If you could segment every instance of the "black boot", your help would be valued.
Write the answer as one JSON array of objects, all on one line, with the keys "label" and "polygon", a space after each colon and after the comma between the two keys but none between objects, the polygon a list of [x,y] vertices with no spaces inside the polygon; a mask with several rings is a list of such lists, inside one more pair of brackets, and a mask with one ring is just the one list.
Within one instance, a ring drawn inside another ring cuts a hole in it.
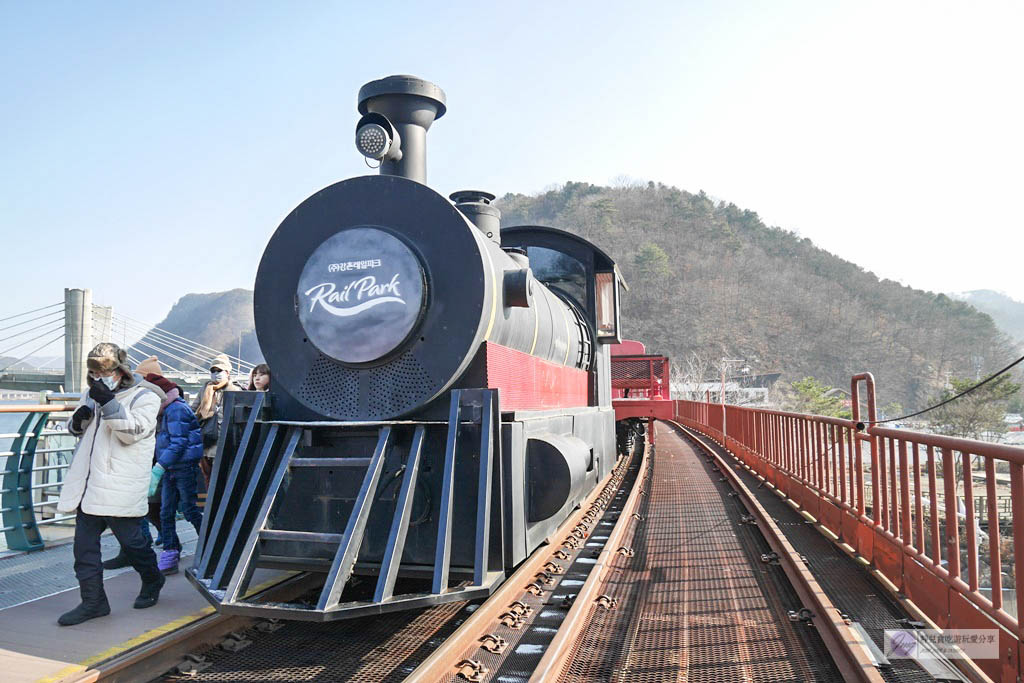
[{"label": "black boot", "polygon": [[93,618],[110,615],[110,607],[103,586],[102,575],[98,575],[80,582],[81,604],[60,616],[58,620],[59,625],[64,626],[76,625]]},{"label": "black boot", "polygon": [[102,561],[102,566],[104,570],[114,570],[130,566],[130,561],[122,549],[117,556],[108,560]]},{"label": "black boot", "polygon": [[140,592],[135,601],[133,607],[136,609],[142,609],[152,607],[157,603],[160,592],[166,580],[163,574],[158,572],[153,580],[143,582]]}]

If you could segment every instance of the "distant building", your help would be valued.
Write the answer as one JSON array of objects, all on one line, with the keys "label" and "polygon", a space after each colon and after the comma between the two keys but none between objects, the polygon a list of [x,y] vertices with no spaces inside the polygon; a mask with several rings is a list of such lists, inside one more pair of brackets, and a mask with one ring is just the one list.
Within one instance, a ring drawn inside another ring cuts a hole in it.
[{"label": "distant building", "polygon": [[[722,382],[671,382],[671,397],[674,399],[696,401],[709,401],[713,403],[721,402]],[[727,380],[724,385],[725,391],[725,402],[729,404],[762,407],[768,405],[767,399],[769,390],[767,387],[756,387],[742,386],[740,382],[732,380]]]}]

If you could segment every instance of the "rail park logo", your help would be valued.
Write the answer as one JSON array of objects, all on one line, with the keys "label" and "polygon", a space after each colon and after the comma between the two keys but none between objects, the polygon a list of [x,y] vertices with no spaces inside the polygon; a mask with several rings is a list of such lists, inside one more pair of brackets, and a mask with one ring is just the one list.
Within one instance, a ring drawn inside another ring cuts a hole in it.
[{"label": "rail park logo", "polygon": [[328,357],[344,362],[361,363],[373,361],[389,354],[407,339],[418,322],[425,302],[425,276],[419,258],[402,240],[387,231],[372,226],[359,226],[344,229],[327,238],[310,255],[300,276],[296,290],[296,311],[307,340]]},{"label": "rail park logo", "polygon": [[[399,290],[400,278],[396,272],[389,282],[378,284],[375,276],[366,276],[345,285],[339,292],[334,282],[321,283],[306,291],[305,295],[310,298],[310,313],[318,304],[331,315],[341,317],[355,316],[364,311],[382,304],[393,303],[406,304],[405,300],[401,297]],[[338,306],[334,304],[352,304],[347,306]]]}]

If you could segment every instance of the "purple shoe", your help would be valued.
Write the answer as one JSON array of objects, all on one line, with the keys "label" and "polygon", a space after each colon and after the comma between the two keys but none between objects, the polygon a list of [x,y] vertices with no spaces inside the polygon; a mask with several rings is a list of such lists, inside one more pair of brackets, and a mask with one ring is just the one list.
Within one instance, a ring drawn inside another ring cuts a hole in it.
[{"label": "purple shoe", "polygon": [[178,572],[178,564],[180,551],[176,550],[163,550],[160,554],[158,562],[158,569],[165,575],[173,574]]}]

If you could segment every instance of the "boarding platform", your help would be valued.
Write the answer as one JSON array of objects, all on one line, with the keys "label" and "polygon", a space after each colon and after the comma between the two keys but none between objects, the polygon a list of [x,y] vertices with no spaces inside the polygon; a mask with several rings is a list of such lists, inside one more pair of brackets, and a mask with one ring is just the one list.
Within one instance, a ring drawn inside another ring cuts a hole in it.
[{"label": "boarding platform", "polygon": [[[6,683],[71,681],[81,679],[92,665],[140,646],[170,631],[181,628],[213,611],[183,576],[183,570],[191,565],[196,539],[195,531],[187,522],[178,522],[178,533],[184,549],[179,574],[168,576],[157,606],[142,610],[133,609],[132,604],[140,588],[139,576],[131,567],[105,572],[105,587],[112,614],[76,626],[62,627],[57,625],[57,617],[81,602],[73,570],[73,553],[70,541],[35,552],[7,554],[0,559],[0,678]],[[102,538],[103,557],[110,558],[118,552],[117,540],[108,532]],[[273,580],[273,572],[254,579],[254,585]]]}]

